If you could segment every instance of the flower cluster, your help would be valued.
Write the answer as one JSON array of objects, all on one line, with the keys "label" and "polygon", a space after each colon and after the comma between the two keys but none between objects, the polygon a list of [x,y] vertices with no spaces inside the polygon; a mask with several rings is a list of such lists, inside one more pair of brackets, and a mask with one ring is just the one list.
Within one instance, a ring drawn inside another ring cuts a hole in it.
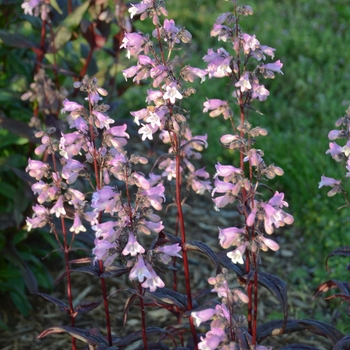
[{"label": "flower cluster", "polygon": [[[209,282],[217,285],[215,290],[224,298],[222,305],[218,305],[213,309],[203,310],[193,314],[199,324],[204,320],[213,318],[210,330],[199,344],[199,349],[235,349],[235,335],[240,333],[234,317],[242,321],[230,308],[238,299],[257,305],[258,300],[253,296],[257,293],[258,267],[260,260],[260,251],[272,250],[277,252],[279,244],[267,236],[272,234],[276,228],[293,223],[293,217],[282,209],[289,206],[284,199],[284,193],[275,192],[271,199],[265,200],[257,189],[263,182],[283,174],[283,170],[273,164],[267,165],[264,160],[264,151],[253,146],[257,137],[267,135],[267,131],[259,126],[253,127],[248,118],[249,112],[256,110],[253,105],[256,100],[265,101],[270,93],[261,82],[262,78],[273,79],[276,73],[282,73],[283,64],[278,60],[272,63],[264,63],[267,57],[273,58],[275,49],[260,43],[256,36],[244,32],[239,25],[243,16],[253,15],[251,6],[239,6],[234,0],[233,5],[234,11],[219,15],[210,34],[220,41],[232,43],[231,49],[220,48],[216,50],[210,48],[203,58],[207,65],[208,78],[228,78],[233,89],[232,96],[239,110],[239,120],[237,124],[234,119],[234,112],[228,100],[216,98],[205,101],[203,112],[208,112],[211,118],[222,116],[231,123],[232,132],[221,136],[220,141],[223,147],[239,152],[239,167],[217,163],[212,194],[214,207],[217,211],[233,203],[237,203],[237,210],[244,218],[243,225],[219,229],[219,240],[222,247],[229,250],[226,254],[233,264],[242,264],[246,274],[254,274],[254,282],[248,282],[248,297],[237,290],[230,298],[226,280],[221,275]],[[257,314],[250,310],[248,329],[252,336],[256,324]],[[250,343],[256,347],[256,340],[253,336]]]},{"label": "flower cluster", "polygon": [[162,172],[162,177],[169,181],[176,178],[176,161],[173,156],[180,153],[182,159],[181,174],[187,168],[187,187],[193,189],[196,193],[201,194],[212,189],[208,179],[209,175],[204,168],[196,170],[190,159],[201,159],[200,151],[207,146],[207,135],[192,136],[184,110],[178,106],[178,102],[194,93],[193,89],[185,87],[185,82],[192,82],[197,78],[204,82],[207,71],[186,65],[180,69],[178,76],[174,75],[175,68],[174,64],[170,59],[175,46],[181,43],[188,43],[191,39],[191,35],[186,29],[177,27],[174,20],[165,19],[161,27],[158,16],[159,14],[167,15],[163,4],[144,0],[141,4],[132,6],[129,10],[131,16],[141,13],[141,19],[152,17],[156,27],[152,34],[162,49],[167,48],[167,56],[163,50],[160,55],[155,51],[153,42],[149,36],[142,33],[126,33],[121,47],[127,49],[127,57],[136,56],[138,64],[122,71],[125,79],[131,78],[138,83],[142,80],[151,78],[153,89],[148,89],[146,100],[148,106],[140,110],[131,112],[135,123],[140,127],[138,132],[143,140],[153,140],[155,133],[160,132],[160,137],[164,143],[170,143],[169,156],[158,163],[158,167]]},{"label": "flower cluster", "polygon": [[[329,142],[329,148],[326,152],[326,154],[330,154],[333,159],[337,162],[346,162],[346,167],[347,172],[345,175],[346,179],[350,177],[350,107],[346,110],[346,115],[343,116],[336,121],[335,126],[340,129],[331,130],[328,135],[328,139],[331,141],[334,141],[338,139],[345,139],[343,147],[336,142]],[[319,188],[326,186],[332,187],[327,196],[333,196],[344,191],[341,180],[337,180],[333,178],[327,177],[323,175],[319,184]]]},{"label": "flower cluster", "polygon": [[[168,264],[173,256],[181,257],[179,244],[153,247],[151,252],[142,245],[146,243],[143,239],[152,233],[160,233],[164,227],[160,217],[152,211],[162,209],[162,205],[165,200],[164,189],[161,176],[151,173],[148,178],[142,173],[132,169],[137,164],[147,164],[147,159],[133,154],[129,156],[123,147],[126,146],[129,136],[126,130],[126,124],[113,126],[114,120],[107,115],[109,106],[100,102],[107,92],[97,84],[97,80],[85,77],[82,82],[78,82],[73,85],[88,94],[89,109],[78,103],[64,99],[62,113],[69,113],[69,123],[74,132],[63,134],[58,142],[53,137],[54,128],[37,132],[36,136],[41,138],[42,143],[34,152],[39,155],[45,152],[54,156],[52,164],[30,159],[26,171],[38,181],[32,187],[33,192],[38,195],[39,204],[33,207],[33,218],[27,218],[28,229],[44,227],[47,223],[54,229],[53,216],[63,219],[71,219],[73,223],[69,229],[74,235],[86,231],[89,224],[95,233],[95,246],[92,251],[96,260],[102,260],[106,269],[117,260],[126,265],[130,270],[129,276],[131,280],[137,279],[143,286],[153,291],[158,287],[164,287],[163,282],[152,267],[157,261],[163,264]],[[93,187],[93,193],[89,197],[81,191],[84,181]],[[90,172],[95,172],[95,186],[90,177]],[[125,194],[116,184],[124,183]],[[58,152],[60,159],[60,165],[55,160]]]}]

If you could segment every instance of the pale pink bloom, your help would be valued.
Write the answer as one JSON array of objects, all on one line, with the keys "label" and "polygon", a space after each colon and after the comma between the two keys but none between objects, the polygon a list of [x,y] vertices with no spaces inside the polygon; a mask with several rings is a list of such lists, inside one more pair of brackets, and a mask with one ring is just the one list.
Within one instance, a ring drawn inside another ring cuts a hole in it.
[{"label": "pale pink bloom", "polygon": [[54,206],[50,209],[50,213],[53,214],[55,214],[58,219],[61,215],[66,215],[66,212],[64,208],[63,201],[63,195],[59,196],[57,201]]},{"label": "pale pink bloom", "polygon": [[259,236],[259,240],[267,247],[274,251],[278,251],[280,247],[276,241],[275,243],[275,241],[262,236]]},{"label": "pale pink bloom", "polygon": [[255,35],[252,35],[252,36],[246,33],[245,33],[243,34],[242,35],[243,45],[243,49],[245,54],[249,54],[251,51],[255,51],[260,46],[260,42],[257,40]]},{"label": "pale pink bloom", "polygon": [[73,101],[69,101],[68,99],[64,99],[62,103],[63,103],[63,107],[61,110],[61,112],[62,114],[68,112],[77,112],[75,111],[79,112],[74,114],[71,113],[72,118],[80,116],[81,113],[80,113],[84,108],[83,106]]},{"label": "pale pink bloom", "polygon": [[86,232],[86,228],[83,226],[78,212],[75,212],[74,217],[74,221],[72,227],[70,228],[70,232],[75,232],[73,233],[78,234],[80,232]]},{"label": "pale pink bloom", "polygon": [[157,252],[161,252],[167,255],[171,256],[183,258],[182,257],[180,254],[178,254],[182,249],[178,243],[175,244],[158,247],[156,249]]},{"label": "pale pink bloom", "polygon": [[155,186],[141,192],[139,193],[143,196],[145,196],[153,208],[157,210],[161,210],[163,201],[165,202],[165,197],[164,193],[165,189],[163,185],[159,184]]},{"label": "pale pink bloom", "polygon": [[343,131],[341,130],[333,130],[329,132],[328,137],[330,141],[331,139],[331,141],[339,138],[343,136]]},{"label": "pale pink bloom", "polygon": [[226,249],[233,245],[238,245],[240,244],[240,240],[242,236],[245,232],[245,229],[241,228],[233,227],[229,227],[231,228],[221,229],[219,227],[219,235],[220,245],[225,249]]},{"label": "pale pink bloom", "polygon": [[142,223],[144,225],[140,225],[139,228],[140,231],[148,235],[152,232],[151,231],[158,233],[164,229],[164,227],[162,223],[162,221],[156,222],[149,221],[145,220],[143,220]]},{"label": "pale pink bloom", "polygon": [[136,172],[133,172],[130,176],[130,177],[136,185],[137,186],[144,190],[149,190],[150,188],[150,184],[146,178],[142,175]]},{"label": "pale pink bloom", "polygon": [[49,165],[37,160],[33,160],[29,158],[28,162],[28,166],[26,167],[25,171],[29,173],[29,175],[37,180],[41,180],[45,175],[45,178],[47,174],[50,167],[49,166]]},{"label": "pale pink bloom", "polygon": [[129,60],[131,55],[136,56],[142,52],[144,50],[146,55],[148,51],[148,50],[144,44],[145,44],[146,39],[143,35],[136,33],[125,33],[120,48],[125,48],[127,51],[127,58],[128,56]]},{"label": "pale pink bloom", "polygon": [[219,163],[215,165],[216,171],[214,178],[218,177],[219,176],[224,177],[225,182],[226,181],[234,174],[242,174],[242,170],[233,166],[229,165],[223,165],[218,162]]},{"label": "pale pink bloom", "polygon": [[163,94],[163,99],[165,100],[169,99],[172,104],[174,104],[176,99],[182,99],[183,97],[179,91],[178,91],[176,83],[171,83],[173,84],[167,85],[165,87],[166,91],[164,95]]},{"label": "pale pink bloom", "polygon": [[137,254],[141,254],[145,252],[145,249],[139,244],[134,235],[130,232],[129,231],[129,236],[127,244],[124,249],[123,248],[122,254],[126,256],[127,255],[136,256]]},{"label": "pale pink bloom", "polygon": [[239,289],[235,289],[234,292],[235,296],[240,299],[243,303],[248,303],[249,299],[247,295],[240,290]]},{"label": "pale pink bloom", "polygon": [[165,285],[163,281],[161,279],[156,273],[148,262],[146,262],[146,266],[147,268],[150,273],[150,277],[147,277],[146,281],[143,282],[142,285],[143,288],[149,288],[151,292],[154,292],[157,288],[163,288]]},{"label": "pale pink bloom", "polygon": [[92,229],[97,232],[95,232],[95,237],[97,238],[101,238],[105,239],[113,237],[116,231],[115,230],[115,226],[118,224],[114,221],[106,221],[108,222],[101,223],[97,223],[97,224],[92,226]]},{"label": "pale pink bloom", "polygon": [[115,121],[108,116],[103,113],[93,110],[92,113],[96,117],[95,122],[96,127],[100,128],[101,129],[105,128],[106,130],[110,129],[110,125],[108,124],[113,124]]},{"label": "pale pink bloom", "polygon": [[145,278],[151,278],[152,276],[151,272],[150,272],[146,266],[144,261],[141,255],[139,255],[137,260],[132,269],[130,272],[129,277],[131,280],[136,279],[138,279],[139,282],[143,282]]},{"label": "pale pink bloom", "polygon": [[[24,14],[27,14],[33,16],[33,10],[39,6],[42,0],[25,0],[21,5],[24,11]],[[37,16],[37,14],[34,15]]]},{"label": "pale pink bloom", "polygon": [[117,247],[119,246],[114,242],[112,243],[106,240],[94,239],[95,246],[92,251],[92,252],[95,256],[97,260],[101,260],[104,261],[104,266],[107,267],[111,266],[114,260],[117,256],[118,252]]},{"label": "pale pink bloom", "polygon": [[244,264],[243,255],[245,252],[246,248],[248,244],[248,242],[245,242],[245,243],[241,245],[234,250],[230,252],[227,253],[227,255],[231,260],[234,264],[238,263],[240,264]]},{"label": "pale pink bloom", "polygon": [[128,10],[128,11],[130,14],[130,18],[132,18],[137,14],[141,14],[147,10],[147,9],[152,7],[152,2],[144,3],[142,3],[134,5],[135,4],[131,4],[131,6]]},{"label": "pale pink bloom", "polygon": [[146,124],[146,125],[141,123],[142,127],[139,129],[138,133],[142,135],[142,141],[145,141],[146,139],[147,138],[151,140],[153,140],[153,134],[156,130],[153,131],[152,127],[150,125]]},{"label": "pale pink bloom", "polygon": [[271,63],[265,64],[260,66],[260,69],[265,69],[271,71],[272,71],[283,74],[283,71],[282,73],[281,69],[283,66],[283,64],[279,60],[273,63]]},{"label": "pale pink bloom", "polygon": [[34,212],[32,218],[27,217],[26,221],[27,225],[27,231],[29,232],[33,228],[40,228],[45,226],[49,220],[50,215],[48,209],[41,205],[36,205],[32,208]]},{"label": "pale pink bloom", "polygon": [[341,181],[333,178],[327,177],[323,175],[321,178],[321,182],[320,180],[318,188],[320,188],[324,186],[329,186],[333,187],[339,185],[341,185]]},{"label": "pale pink bloom", "polygon": [[253,84],[252,98],[259,99],[259,101],[265,101],[269,95],[270,94],[268,90],[266,89],[264,85]]},{"label": "pale pink bloom", "polygon": [[63,166],[62,171],[62,177],[67,180],[67,183],[70,184],[74,183],[78,177],[80,172],[84,170],[85,166],[78,161],[74,159],[67,159],[66,164]]},{"label": "pale pink bloom", "polygon": [[205,309],[198,311],[192,311],[191,314],[192,317],[196,326],[199,327],[201,323],[205,322],[209,320],[216,314],[216,310],[214,309],[208,308],[210,309]]},{"label": "pale pink bloom", "polygon": [[250,83],[249,76],[249,72],[245,72],[240,78],[239,80],[235,85],[235,86],[240,88],[241,92],[244,92],[249,90],[253,88],[252,87]]}]

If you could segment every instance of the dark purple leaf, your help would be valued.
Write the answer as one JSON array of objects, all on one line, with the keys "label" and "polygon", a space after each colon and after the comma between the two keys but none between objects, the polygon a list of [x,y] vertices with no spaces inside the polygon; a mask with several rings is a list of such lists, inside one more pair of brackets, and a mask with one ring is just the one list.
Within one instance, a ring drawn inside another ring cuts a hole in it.
[{"label": "dark purple leaf", "polygon": [[329,269],[328,264],[328,259],[334,256],[339,256],[337,255],[344,256],[350,256],[350,246],[345,246],[334,250],[329,254],[327,255],[325,265],[326,263],[326,268]]},{"label": "dark purple leaf", "polygon": [[74,311],[78,313],[86,313],[96,308],[97,307],[102,303],[103,299],[102,298],[95,301],[86,301],[88,300],[82,301],[82,303],[76,307]]},{"label": "dark purple leaf", "polygon": [[222,266],[226,267],[227,269],[232,270],[235,272],[238,277],[243,276],[245,272],[244,273],[243,267],[239,266],[241,265],[235,264],[233,263],[229,257],[228,259],[226,252],[224,251],[220,251],[216,253],[217,257],[219,260]]},{"label": "dark purple leaf", "polygon": [[236,336],[238,341],[239,347],[240,350],[250,350],[251,348],[250,344],[252,344],[252,338],[251,336],[246,329],[242,328],[238,328],[236,331]]},{"label": "dark purple leaf", "polygon": [[329,291],[330,289],[337,288],[342,292],[342,294],[350,296],[350,283],[336,280],[329,280],[318,286],[318,287],[314,294],[313,298],[315,299],[316,298],[322,293]]},{"label": "dark purple leaf", "polygon": [[282,307],[282,308],[284,315],[284,319],[286,322],[288,315],[288,298],[286,284],[285,282],[275,276],[274,275],[263,272],[259,272],[258,275],[258,283],[263,286],[271,292],[277,299]]},{"label": "dark purple leaf", "polygon": [[123,275],[129,271],[129,270],[127,267],[123,266],[111,266],[105,269],[105,271],[99,276],[102,278],[119,277]]},{"label": "dark purple leaf", "polygon": [[0,120],[0,126],[3,128],[8,130],[14,134],[27,139],[32,143],[39,143],[40,141],[39,139],[35,137],[34,133],[34,129],[33,129],[26,123],[22,121],[8,118],[1,115]]},{"label": "dark purple leaf", "polygon": [[[119,347],[124,347],[141,339],[142,339],[142,331],[140,330],[141,331],[137,331],[130,334],[118,341],[115,345]],[[176,341],[172,334],[168,331],[158,327],[147,327],[146,330],[147,336],[152,336],[150,335],[157,334],[164,335],[170,338],[172,341],[175,347],[176,347]]]},{"label": "dark purple leaf", "polygon": [[54,283],[56,284],[58,283],[69,274],[73,272],[78,272],[87,274],[95,276],[100,276],[100,272],[98,267],[90,265],[91,266],[87,266],[69,270],[70,271],[65,271],[62,275],[57,278]]},{"label": "dark purple leaf", "polygon": [[123,322],[124,326],[126,325],[128,314],[130,307],[131,307],[138,296],[138,294],[136,290],[128,290],[133,293],[126,301],[124,307],[123,318]]},{"label": "dark purple leaf", "polygon": [[[148,345],[148,349],[157,350],[171,350],[166,345],[161,342],[150,342],[146,345]],[[144,345],[143,344],[133,349],[136,350],[142,350],[144,349]]]},{"label": "dark purple leaf", "polygon": [[59,307],[60,310],[69,314],[69,307],[67,304],[56,298],[51,296],[44,293],[43,293],[35,292],[37,293],[32,293],[41,296],[49,301]]},{"label": "dark purple leaf", "polygon": [[288,345],[280,349],[281,350],[321,350],[318,348],[313,346],[300,344],[290,344],[292,345]]},{"label": "dark purple leaf", "polygon": [[[344,337],[344,334],[332,326],[326,323],[320,321],[312,320],[293,320],[289,319],[285,324],[283,334],[287,334],[296,332],[301,331],[308,331],[315,334],[322,336],[326,338],[334,345],[341,339]],[[278,335],[283,328],[284,320],[275,320],[259,326],[257,329],[257,342],[259,343],[269,336],[273,336]]]},{"label": "dark purple leaf", "polygon": [[95,329],[85,330],[72,327],[63,326],[59,327],[52,327],[47,329],[41,333],[37,338],[40,339],[46,337],[47,335],[61,333],[67,333],[73,337],[82,341],[88,345],[90,350],[105,350],[109,347],[108,343],[100,333],[99,330]]},{"label": "dark purple leaf", "polygon": [[349,350],[350,348],[350,336],[349,334],[345,336],[337,343],[336,343],[332,349],[333,350]]},{"label": "dark purple leaf", "polygon": [[25,37],[19,34],[13,34],[8,32],[4,30],[0,30],[0,38],[3,40],[4,44],[14,47],[28,49],[38,49],[37,44],[30,41]]},{"label": "dark purple leaf", "polygon": [[[167,288],[159,288],[154,292],[145,291],[145,296],[152,299],[153,300],[159,305],[166,308],[168,306],[175,306],[181,310],[182,311],[186,311],[187,309],[187,296],[178,292],[172,290]],[[199,306],[198,305],[194,299],[193,301],[193,308],[197,308]]]},{"label": "dark purple leaf", "polygon": [[216,267],[216,272],[218,275],[221,271],[221,268],[220,261],[213,250],[210,247],[203,243],[199,241],[187,241],[182,245],[183,249],[195,251],[199,252],[207,256],[212,262]]}]

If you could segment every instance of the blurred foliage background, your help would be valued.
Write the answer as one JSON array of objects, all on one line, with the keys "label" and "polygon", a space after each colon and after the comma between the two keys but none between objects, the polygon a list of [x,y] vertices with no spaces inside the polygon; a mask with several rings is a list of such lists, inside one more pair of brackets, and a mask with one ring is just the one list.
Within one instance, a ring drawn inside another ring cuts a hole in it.
[{"label": "blurred foliage background", "polygon": [[[334,162],[325,152],[328,148],[327,133],[334,128],[335,121],[342,116],[350,103],[349,85],[350,71],[350,8],[346,0],[300,0],[296,2],[288,0],[250,0],[246,3],[253,8],[255,15],[244,19],[241,24],[245,32],[256,35],[260,43],[276,48],[275,59],[282,60],[284,76],[278,75],[275,79],[263,82],[271,93],[268,100],[255,106],[263,115],[251,113],[250,123],[267,128],[269,135],[258,140],[258,147],[264,151],[266,164],[273,163],[283,168],[285,175],[271,182],[271,187],[284,192],[295,220],[294,226],[283,234],[294,240],[300,264],[295,270],[295,275],[287,276],[293,284],[304,272],[303,280],[311,290],[328,278],[324,266],[325,256],[337,247],[347,245],[349,241],[349,217],[347,209],[336,211],[344,202],[342,197],[327,198],[327,189],[317,189],[321,175],[338,178],[345,175],[345,167]],[[49,290],[52,283],[47,269],[41,260],[56,245],[49,236],[40,231],[26,232],[25,217],[30,216],[33,199],[30,188],[31,183],[24,171],[28,157],[32,157],[35,146],[32,131],[28,126],[34,111],[44,123],[54,122],[60,129],[59,112],[47,111],[37,102],[31,103],[21,100],[21,96],[29,90],[38,64],[38,53],[32,46],[40,49],[40,35],[42,22],[39,18],[23,14],[20,1],[8,0],[0,4],[0,35],[0,251],[0,294],[11,299],[23,314],[28,314],[31,307],[26,298],[25,290],[36,290],[38,285]],[[86,65],[88,75],[97,77],[101,86],[109,90],[109,103],[112,107],[111,116],[116,119],[130,119],[129,112],[145,107],[143,88],[146,92],[147,84],[137,86],[124,81],[121,71],[133,64],[118,50],[124,29],[128,24],[123,16],[123,3],[116,1],[121,7],[119,17],[115,17],[113,1],[102,1],[104,8],[97,7],[71,14],[67,22],[67,12],[54,14],[52,20],[53,30],[58,36],[65,22],[68,35],[55,42],[59,50],[55,56],[47,47],[40,65],[58,86],[66,88],[69,98],[74,94],[72,87],[73,80],[81,75]],[[169,16],[192,33],[193,39],[189,49],[180,53],[195,67],[205,68],[202,58],[209,48],[225,47],[225,43],[219,43],[209,35],[213,23],[219,14],[230,10],[230,2],[203,0],[166,1]],[[209,147],[204,154],[205,164],[212,164],[210,170],[213,175],[216,160],[228,164],[235,163],[235,154],[221,148],[218,139],[225,132],[226,125],[220,118],[212,119],[201,111],[206,98],[228,99],[231,90],[224,80],[214,79],[196,86],[197,94],[184,103],[184,107],[191,112],[190,122],[196,134],[208,133]],[[346,279],[348,275],[344,262],[337,258],[331,265],[331,278]],[[134,21],[135,28],[148,32],[153,29],[149,22]],[[109,7],[110,22],[103,21],[98,17]],[[63,9],[65,1],[57,1],[58,7]],[[53,74],[55,66],[61,68],[57,75]],[[75,7],[88,2],[76,2]],[[91,50],[91,61],[86,64]]]}]

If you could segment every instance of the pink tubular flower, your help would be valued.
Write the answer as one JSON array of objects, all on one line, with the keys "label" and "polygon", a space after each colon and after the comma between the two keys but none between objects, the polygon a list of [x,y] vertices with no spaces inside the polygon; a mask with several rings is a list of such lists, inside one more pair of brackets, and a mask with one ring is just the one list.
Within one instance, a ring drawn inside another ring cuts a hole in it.
[{"label": "pink tubular flower", "polygon": [[161,252],[165,254],[170,256],[174,256],[182,258],[183,257],[179,254],[178,254],[181,250],[182,249],[179,244],[180,243],[175,243],[177,244],[163,246],[161,247],[157,247],[156,250],[157,252]]},{"label": "pink tubular flower", "polygon": [[129,236],[127,244],[124,249],[123,248],[122,254],[126,256],[127,255],[135,256],[139,254],[143,254],[145,251],[145,250],[138,242],[133,234],[134,233],[129,232]]},{"label": "pink tubular flower", "polygon": [[216,310],[214,309],[208,308],[210,309],[199,310],[201,311],[193,311],[191,312],[191,316],[193,317],[195,325],[199,328],[200,324],[209,320],[216,314]]},{"label": "pink tubular flower", "polygon": [[92,208],[94,208],[94,211],[104,211],[111,214],[120,210],[120,193],[118,193],[114,192],[113,188],[109,186],[104,186],[104,187],[96,192],[93,193],[91,204]]},{"label": "pink tubular flower", "polygon": [[141,192],[140,191],[140,195],[144,196],[153,208],[157,210],[161,210],[162,208],[162,203],[165,202],[165,197],[164,193],[165,189],[163,185],[159,184],[155,186]]},{"label": "pink tubular flower", "polygon": [[[259,236],[259,239],[263,244],[264,245],[274,251],[278,251],[280,247],[276,241],[275,243],[275,241],[262,236]],[[268,249],[264,249],[262,250],[266,250]]]},{"label": "pink tubular flower", "polygon": [[92,251],[95,256],[97,260],[101,260],[104,261],[104,266],[107,267],[111,266],[113,262],[117,256],[118,252],[117,247],[118,247],[117,243],[114,242],[112,243],[106,240],[95,239],[94,244],[95,242],[95,246]]},{"label": "pink tubular flower", "polygon": [[163,99],[165,100],[169,99],[172,104],[175,104],[176,99],[181,99],[183,98],[182,94],[178,91],[177,84],[175,83],[173,83],[169,85],[164,86],[166,91],[164,95],[163,94]]},{"label": "pink tubular flower", "polygon": [[227,101],[225,101],[218,99],[207,99],[207,101],[203,103],[204,107],[203,112],[205,113],[209,111],[211,111],[209,114],[210,117],[216,117],[222,114],[223,114],[225,120],[232,116],[232,111],[229,106]]},{"label": "pink tubular flower", "polygon": [[244,264],[243,255],[244,254],[247,246],[249,242],[245,242],[245,243],[241,245],[234,250],[230,252],[227,253],[227,255],[231,260],[234,264],[238,263],[240,264]]},{"label": "pink tubular flower", "polygon": [[62,177],[67,180],[67,183],[70,184],[74,183],[78,177],[80,171],[84,170],[85,166],[78,161],[73,159],[68,159],[66,163],[67,164],[63,166],[62,171]]},{"label": "pink tubular flower", "polygon": [[93,110],[92,113],[96,118],[95,121],[96,128],[97,127],[101,129],[110,129],[109,123],[110,124],[114,123],[114,120],[112,119],[108,116],[103,113]]},{"label": "pink tubular flower", "polygon": [[124,37],[122,41],[122,46],[121,44],[120,48],[125,48],[127,51],[127,56],[130,60],[130,56],[136,56],[140,53],[145,50],[146,55],[148,50],[147,48],[146,50],[145,43],[146,39],[143,35],[136,33],[125,33]]},{"label": "pink tubular flower", "polygon": [[86,228],[83,226],[79,216],[79,213],[77,212],[75,212],[74,217],[74,221],[72,227],[70,228],[70,232],[75,232],[73,233],[78,234],[80,232],[86,232]]},{"label": "pink tubular flower", "polygon": [[329,186],[333,187],[337,185],[341,185],[341,181],[333,178],[327,177],[323,175],[321,178],[321,182],[320,180],[318,188],[320,188],[324,186]]},{"label": "pink tubular flower", "polygon": [[151,292],[154,292],[157,288],[163,288],[165,285],[163,281],[161,279],[156,273],[148,262],[146,262],[146,267],[150,274],[150,277],[147,277],[146,281],[143,282],[142,285],[143,288],[149,288]]},{"label": "pink tubular flower", "polygon": [[235,85],[235,86],[240,88],[241,92],[244,92],[249,90],[253,88],[252,87],[250,83],[249,76],[249,72],[245,72],[240,78],[239,80]]},{"label": "pink tubular flower", "polygon": [[81,115],[81,111],[85,108],[83,106],[75,102],[71,101],[67,100],[69,99],[64,99],[63,103],[63,107],[61,110],[61,112],[62,114],[68,112],[75,112],[70,114],[73,118],[73,119]]},{"label": "pink tubular flower", "polygon": [[138,255],[138,257],[137,261],[130,272],[129,277],[131,280],[136,279],[138,279],[139,282],[143,282],[145,278],[151,278],[152,276],[151,272],[150,272],[146,266],[144,261],[141,255]]},{"label": "pink tubular flower", "polygon": [[229,227],[231,228],[221,229],[219,227],[219,235],[220,245],[225,249],[226,249],[233,245],[239,245],[241,236],[245,233],[245,229],[241,228],[233,227]]},{"label": "pink tubular flower", "polygon": [[260,69],[265,69],[271,71],[272,71],[283,74],[283,71],[282,73],[281,69],[283,66],[283,64],[279,60],[273,63],[271,63],[265,64],[260,66]]},{"label": "pink tubular flower", "polygon": [[29,158],[28,162],[28,166],[26,167],[25,171],[29,173],[29,175],[37,180],[41,180],[45,175],[45,178],[47,174],[50,167],[49,166],[49,165],[37,160],[33,160]]},{"label": "pink tubular flower", "polygon": [[33,228],[39,228],[43,227],[48,223],[50,215],[48,209],[41,205],[34,205],[36,206],[32,207],[33,211],[34,211],[32,219],[27,217],[26,221],[27,225],[27,231],[29,232]]},{"label": "pink tubular flower", "polygon": [[50,209],[50,213],[53,214],[55,214],[58,219],[61,215],[66,215],[66,212],[64,208],[63,201],[63,195],[59,196],[57,201],[54,206]]}]

